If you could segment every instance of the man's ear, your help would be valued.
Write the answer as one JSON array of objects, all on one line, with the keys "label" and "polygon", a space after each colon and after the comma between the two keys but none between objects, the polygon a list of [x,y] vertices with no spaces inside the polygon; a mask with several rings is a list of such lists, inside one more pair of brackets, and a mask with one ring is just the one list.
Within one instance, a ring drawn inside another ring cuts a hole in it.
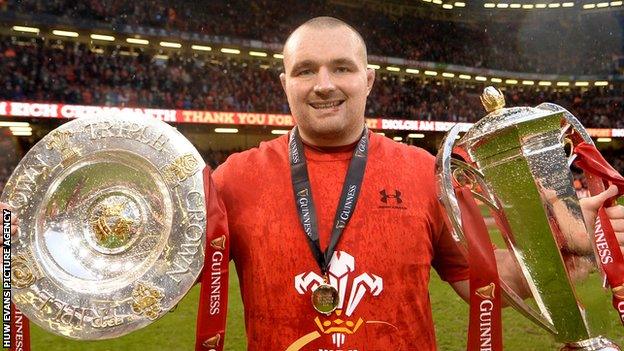
[{"label": "man's ear", "polygon": [[367,96],[369,95],[372,89],[375,79],[375,70],[370,68],[367,68],[367,73],[366,71],[367,79]]},{"label": "man's ear", "polygon": [[282,87],[285,93],[286,93],[286,77],[285,73],[281,73],[279,76]]}]

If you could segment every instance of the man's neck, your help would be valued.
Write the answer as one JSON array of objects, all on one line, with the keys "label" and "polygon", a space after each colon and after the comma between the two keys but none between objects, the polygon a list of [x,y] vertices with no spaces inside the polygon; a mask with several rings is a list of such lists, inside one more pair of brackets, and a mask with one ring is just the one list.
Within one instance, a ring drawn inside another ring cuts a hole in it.
[{"label": "man's neck", "polygon": [[321,149],[328,148],[340,148],[356,144],[361,137],[364,126],[362,125],[361,127],[350,133],[346,135],[330,135],[314,137],[307,135],[304,131],[299,130],[299,134],[304,144]]}]

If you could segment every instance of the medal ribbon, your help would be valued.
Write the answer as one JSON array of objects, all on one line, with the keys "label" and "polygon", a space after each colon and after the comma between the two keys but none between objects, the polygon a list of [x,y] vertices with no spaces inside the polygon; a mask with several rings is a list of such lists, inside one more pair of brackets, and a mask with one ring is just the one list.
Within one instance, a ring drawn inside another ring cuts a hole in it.
[{"label": "medal ribbon", "polygon": [[[228,292],[229,241],[227,217],[224,206],[219,200],[215,186],[210,175],[210,169],[207,165],[203,171],[207,226],[206,227],[206,245],[204,263],[202,274],[199,280],[201,284],[197,318],[195,351],[223,351],[226,323]],[[219,288],[216,295],[213,290],[216,286],[213,282],[219,282]]]},{"label": "medal ribbon", "polygon": [[[620,317],[620,321],[624,324],[624,258],[621,251],[614,231],[605,209],[615,204],[616,197],[624,195],[624,179],[603,157],[594,145],[583,142],[574,148],[574,152],[577,156],[573,163],[591,176],[595,176],[602,180],[604,185],[615,184],[618,188],[618,194],[615,198],[607,199],[602,205],[599,210],[595,225],[593,242],[595,246],[598,257],[610,287],[612,288],[613,296],[612,304],[617,311]],[[592,191],[592,195],[596,195],[595,191]]]},{"label": "medal ribbon", "polygon": [[353,153],[345,179],[334,220],[329,244],[324,253],[320,248],[318,222],[312,194],[303,145],[296,125],[291,132],[289,140],[289,156],[291,167],[291,176],[298,215],[313,255],[319,266],[323,275],[325,275],[337,244],[355,209],[363,178],[368,155],[368,129],[365,127]]},{"label": "medal ribbon", "polygon": [[493,247],[488,232],[486,224],[470,189],[466,187],[456,187],[456,194],[461,213],[461,219],[468,249],[468,261],[470,269],[470,312],[467,351],[503,351],[502,341],[501,298],[501,289]]}]

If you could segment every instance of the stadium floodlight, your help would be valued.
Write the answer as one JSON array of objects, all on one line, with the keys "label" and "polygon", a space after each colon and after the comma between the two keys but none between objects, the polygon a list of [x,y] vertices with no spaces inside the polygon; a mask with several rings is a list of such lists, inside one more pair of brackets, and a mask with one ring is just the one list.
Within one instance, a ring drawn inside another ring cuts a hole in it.
[{"label": "stadium floodlight", "polygon": [[4,121],[0,121],[0,127],[28,127],[31,125],[27,122],[18,122]]},{"label": "stadium floodlight", "polygon": [[12,131],[10,132],[32,132],[32,127],[30,126],[12,126],[8,128]]},{"label": "stadium floodlight", "polygon": [[215,133],[219,133],[232,134],[238,133],[238,129],[236,128],[216,128],[214,129]]},{"label": "stadium floodlight", "polygon": [[411,133],[406,137],[416,139],[420,139],[425,138],[425,134],[419,133]]},{"label": "stadium floodlight", "polygon": [[468,80],[472,78],[470,75],[462,74],[461,73],[458,77],[461,79]]},{"label": "stadium floodlight", "polygon": [[559,8],[561,6],[560,3],[549,3],[548,6],[548,8]]},{"label": "stadium floodlight", "polygon": [[518,9],[521,8],[521,4],[517,3],[512,3],[514,4],[510,4],[510,8],[514,9]]},{"label": "stadium floodlight", "polygon": [[531,86],[535,84],[535,82],[531,80],[523,80],[522,83],[523,85],[527,85]]},{"label": "stadium floodlight", "polygon": [[182,44],[180,43],[174,42],[170,42],[162,41],[158,44],[163,47],[174,48],[178,48],[178,49],[182,47]]},{"label": "stadium floodlight", "polygon": [[442,0],[432,0],[433,3],[436,4],[440,5],[442,4]]},{"label": "stadium floodlight", "polygon": [[532,4],[523,4],[522,7],[524,9],[533,9],[534,7],[534,5]]},{"label": "stadium floodlight", "polygon": [[268,55],[268,54],[264,52],[254,51],[249,51],[249,55],[251,56],[260,57],[267,57]]},{"label": "stadium floodlight", "polygon": [[128,38],[127,37],[126,42],[133,44],[142,45],[148,45],[149,43],[149,41],[145,39],[135,38]]},{"label": "stadium floodlight", "polygon": [[610,143],[612,140],[612,138],[608,137],[600,137],[595,140],[599,143]]},{"label": "stadium floodlight", "polygon": [[438,74],[438,72],[433,71],[429,71],[427,70],[423,72],[425,73],[423,74],[430,76],[437,76]]},{"label": "stadium floodlight", "polygon": [[624,2],[622,1],[612,1],[610,4],[610,6],[622,6]]},{"label": "stadium floodlight", "polygon": [[607,2],[604,2],[596,4],[597,9],[598,8],[602,8],[610,6],[609,5],[609,3]]},{"label": "stadium floodlight", "polygon": [[466,6],[465,2],[455,2],[454,5],[456,7],[464,7]]},{"label": "stadium floodlight", "polygon": [[595,83],[594,81],[594,86],[607,86],[608,84],[608,82],[606,81],[596,81]]},{"label": "stadium floodlight", "polygon": [[37,34],[40,32],[40,29],[35,27],[19,26],[13,26],[12,29],[14,31],[25,32]]},{"label": "stadium floodlight", "polygon": [[277,53],[272,55],[274,56],[273,57],[277,59],[282,59],[284,58],[283,54]]},{"label": "stadium floodlight", "polygon": [[501,83],[502,81],[502,79],[500,78],[491,78],[491,82],[496,83]]},{"label": "stadium floodlight", "polygon": [[221,47],[220,52],[228,54],[233,54],[237,55],[240,54],[240,50],[231,48],[222,48]]},{"label": "stadium floodlight", "polygon": [[72,37],[78,37],[79,35],[77,32],[61,30],[53,30],[52,33],[53,34],[57,36]]},{"label": "stadium floodlight", "polygon": [[161,54],[156,54],[158,55],[154,55],[154,59],[164,60],[168,60],[169,58],[169,56]]},{"label": "stadium floodlight", "polygon": [[376,134],[380,135],[385,136],[385,133],[383,132],[376,132]]},{"label": "stadium floodlight", "polygon": [[487,77],[481,76],[475,76],[475,80],[480,81],[487,81]]},{"label": "stadium floodlight", "polygon": [[442,8],[447,9],[453,9],[453,5],[451,4],[444,4],[443,3]]},{"label": "stadium floodlight", "polygon": [[387,65],[386,70],[394,72],[399,72],[401,69],[398,67],[392,66],[388,66]]},{"label": "stadium floodlight", "polygon": [[537,3],[539,4],[535,4],[535,8],[542,9],[546,8],[547,6],[546,4],[542,3]]},{"label": "stadium floodlight", "polygon": [[589,82],[585,81],[577,81],[576,83],[575,81],[575,86],[580,87],[582,87],[589,86]]},{"label": "stadium floodlight", "polygon": [[281,135],[288,134],[289,130],[277,129],[273,129],[275,130],[271,130],[271,134],[276,135]]},{"label": "stadium floodlight", "polygon": [[417,74],[420,72],[418,71],[420,70],[416,69],[409,68],[405,70],[406,73],[413,74]]},{"label": "stadium floodlight", "polygon": [[597,5],[592,3],[590,4],[585,4],[583,5],[583,9],[594,9],[596,6]]},{"label": "stadium floodlight", "polygon": [[574,7],[574,3],[572,2],[564,2],[563,4],[562,2],[562,7],[566,8],[573,7]]},{"label": "stadium floodlight", "polygon": [[443,71],[442,76],[448,78],[452,78],[456,75],[454,73],[444,72]]},{"label": "stadium floodlight", "polygon": [[393,140],[396,141],[402,141],[403,139],[403,138],[399,136],[397,136],[393,137]]},{"label": "stadium floodlight", "polygon": [[508,84],[513,85],[518,83],[518,81],[514,79],[509,79],[505,80],[505,83]]},{"label": "stadium floodlight", "polygon": [[94,40],[111,41],[112,41],[116,40],[114,36],[97,34],[92,34],[91,33],[90,38]]},{"label": "stadium floodlight", "polygon": [[495,8],[496,6],[496,4],[492,3],[484,3],[484,8]]},{"label": "stadium floodlight", "polygon": [[433,1],[431,0],[423,0],[423,2],[429,2],[429,3]]},{"label": "stadium floodlight", "polygon": [[495,6],[498,8],[500,8],[504,9],[509,7],[509,4],[505,3],[499,3]]},{"label": "stadium floodlight", "polygon": [[209,46],[199,45],[191,45],[191,49],[199,51],[210,51],[213,49]]},{"label": "stadium floodlight", "polygon": [[560,86],[568,86],[571,84],[568,82],[557,82],[557,84],[555,85]]},{"label": "stadium floodlight", "polygon": [[369,64],[368,63],[367,68],[377,70],[381,68],[379,65],[373,64]]},{"label": "stadium floodlight", "polygon": [[552,84],[552,82],[548,81],[541,81],[537,84],[540,86],[551,86]]},{"label": "stadium floodlight", "polygon": [[32,136],[32,132],[12,132],[12,135],[15,136]]}]

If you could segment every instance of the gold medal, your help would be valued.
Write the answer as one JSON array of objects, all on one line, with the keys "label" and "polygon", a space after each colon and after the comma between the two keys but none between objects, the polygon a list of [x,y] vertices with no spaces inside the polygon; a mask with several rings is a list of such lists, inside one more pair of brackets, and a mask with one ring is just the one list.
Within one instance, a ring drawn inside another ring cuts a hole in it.
[{"label": "gold medal", "polygon": [[323,283],[318,286],[312,293],[312,303],[315,310],[321,313],[328,315],[332,313],[339,305],[339,295],[337,289],[327,283]]}]

